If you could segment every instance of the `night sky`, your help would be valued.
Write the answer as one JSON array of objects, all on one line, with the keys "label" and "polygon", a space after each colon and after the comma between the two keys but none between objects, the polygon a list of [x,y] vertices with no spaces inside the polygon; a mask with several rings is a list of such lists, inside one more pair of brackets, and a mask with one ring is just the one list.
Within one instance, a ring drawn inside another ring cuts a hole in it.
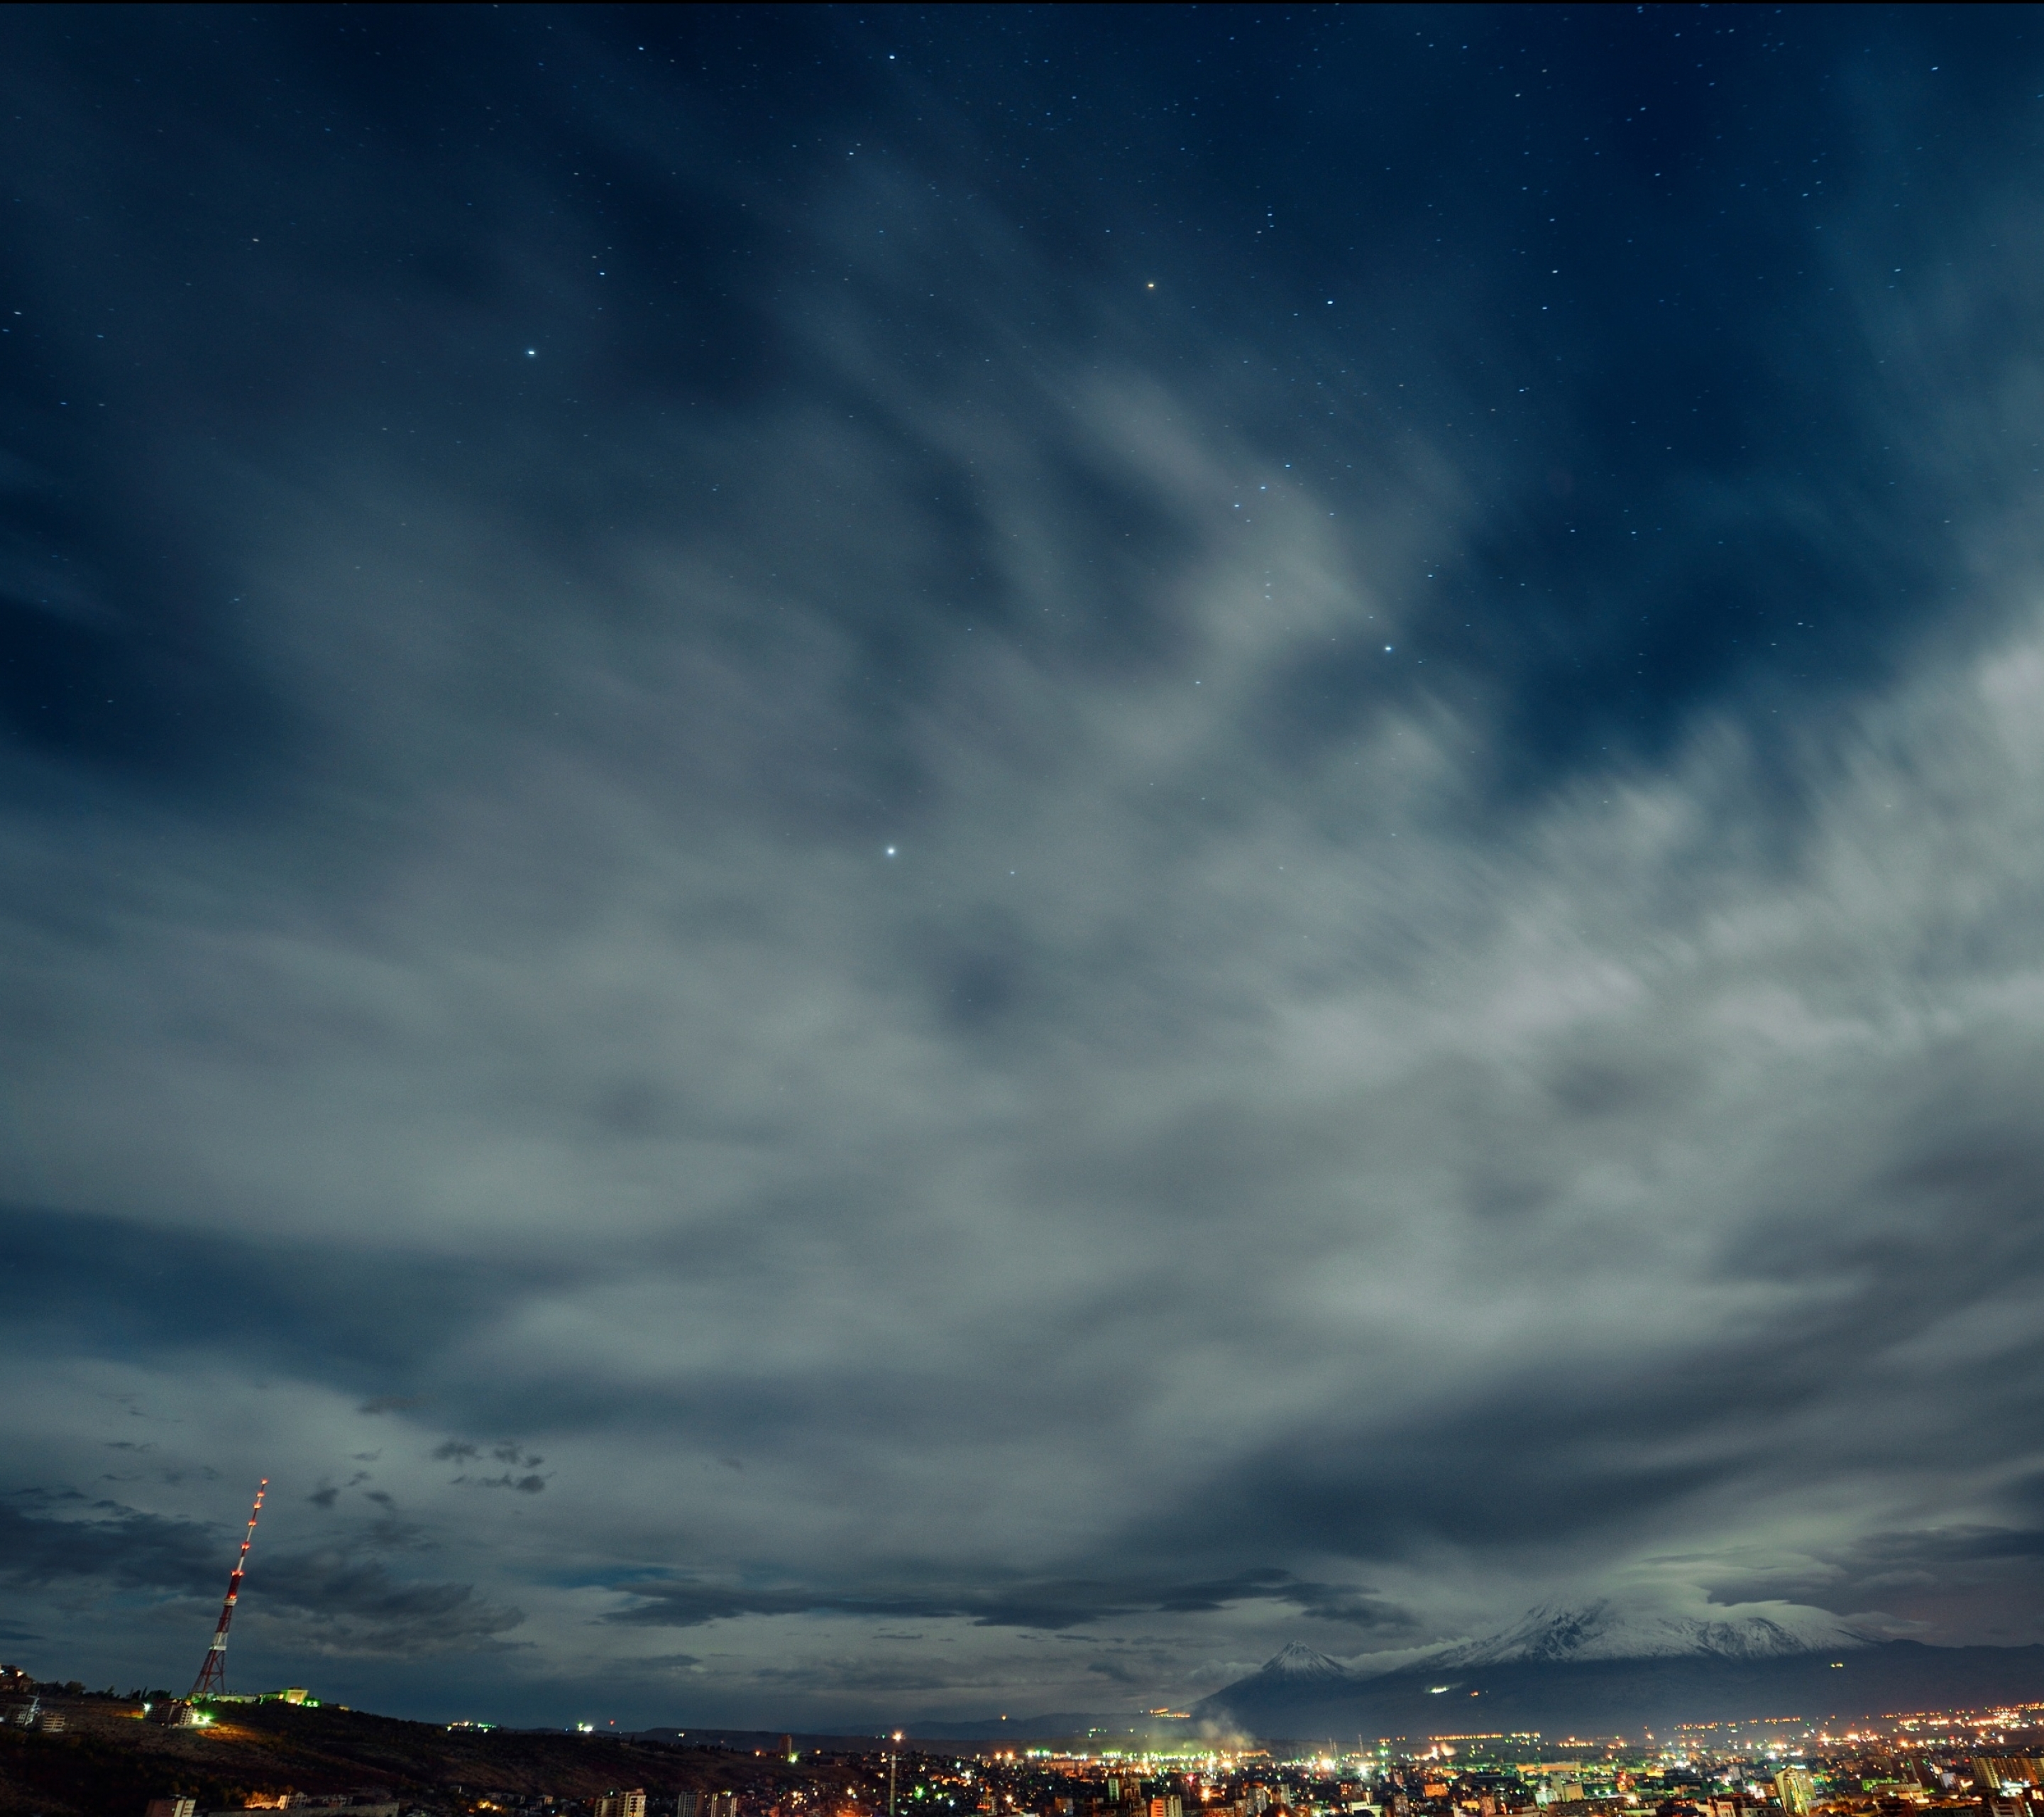
[{"label": "night sky", "polygon": [[541,1723],[842,1724],[1185,1705],[1294,1640],[1346,1659],[1479,1635],[1546,1600],[1751,1613],[1948,1643],[2044,1640],[2044,25],[2036,10],[14,10],[0,20],[0,1652],[43,1675],[182,1689],[198,1667],[256,1479],[273,1479],[228,1662],[234,1688],[290,1684],[387,1711]]}]

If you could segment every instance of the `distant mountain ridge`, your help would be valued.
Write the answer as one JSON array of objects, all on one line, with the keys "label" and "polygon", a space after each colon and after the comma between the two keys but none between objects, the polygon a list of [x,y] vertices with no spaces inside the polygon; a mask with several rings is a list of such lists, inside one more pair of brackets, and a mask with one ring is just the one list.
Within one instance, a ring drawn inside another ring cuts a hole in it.
[{"label": "distant mountain ridge", "polygon": [[1878,1639],[1818,1610],[1785,1604],[1752,1605],[1716,1618],[1598,1603],[1540,1605],[1496,1632],[1377,1667],[1367,1657],[1347,1662],[1297,1642],[1287,1643],[1254,1672],[1193,1705],[1189,1716],[1067,1712],[1021,1719],[927,1719],[909,1730],[913,1740],[984,1742],[1234,1735],[1277,1741],[1434,1737],[1502,1731],[1610,1734],[1665,1731],[1680,1722],[1794,1716],[1812,1721],[1918,1708],[1973,1707],[2044,1697],[2044,1646],[1947,1647]]},{"label": "distant mountain ridge", "polygon": [[1796,1713],[1814,1719],[2044,1696],[2044,1647],[1940,1647],[1868,1636],[1823,1611],[1780,1604],[1715,1619],[1596,1603],[1577,1606],[1542,1605],[1498,1632],[1373,1672],[1367,1659],[1348,1664],[1293,1642],[1257,1670],[1193,1705],[1191,1717],[1205,1731],[1295,1739],[1324,1736],[1417,1736],[1497,1730],[1623,1733],[1683,1723]]},{"label": "distant mountain ridge", "polygon": [[1754,1615],[1727,1620],[1625,1610],[1606,1600],[1575,1608],[1540,1605],[1512,1627],[1485,1638],[1444,1649],[1426,1662],[1427,1667],[1499,1664],[1513,1661],[1567,1661],[1700,1656],[1739,1659],[1757,1659],[1867,1646],[1871,1639],[1823,1611],[1784,1609],[1780,1616]]}]

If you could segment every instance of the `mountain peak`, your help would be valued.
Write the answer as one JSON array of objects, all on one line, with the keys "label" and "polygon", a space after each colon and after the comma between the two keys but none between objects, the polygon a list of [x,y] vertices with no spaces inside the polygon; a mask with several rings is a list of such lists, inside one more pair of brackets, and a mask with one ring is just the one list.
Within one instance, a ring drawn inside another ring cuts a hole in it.
[{"label": "mountain peak", "polygon": [[1258,1676],[1293,1679],[1346,1680],[1350,1674],[1335,1659],[1295,1642],[1287,1643],[1260,1668]]},{"label": "mountain peak", "polygon": [[1762,1604],[1746,1613],[1727,1608],[1722,1618],[1627,1608],[1602,1600],[1577,1606],[1540,1604],[1510,1627],[1438,1654],[1434,1663],[1473,1665],[1520,1661],[1546,1662],[1696,1656],[1735,1659],[1770,1658],[1866,1644],[1866,1638],[1822,1611],[1788,1604]]}]

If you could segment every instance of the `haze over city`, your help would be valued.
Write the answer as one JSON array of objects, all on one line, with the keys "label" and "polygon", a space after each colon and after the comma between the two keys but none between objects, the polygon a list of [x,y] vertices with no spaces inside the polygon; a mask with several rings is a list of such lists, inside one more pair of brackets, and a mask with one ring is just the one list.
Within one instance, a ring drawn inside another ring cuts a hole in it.
[{"label": "haze over city", "polygon": [[193,9],[15,10],[3,18],[0,449],[1,1277],[0,1652],[33,1673],[181,1688],[198,1664],[257,1481],[271,1481],[229,1652],[229,1681],[422,1717],[839,1730],[1193,1708],[1295,1647],[1355,1680],[1567,1630],[1584,1658],[2044,1641],[2044,1223],[2043,31],[2029,9]]}]

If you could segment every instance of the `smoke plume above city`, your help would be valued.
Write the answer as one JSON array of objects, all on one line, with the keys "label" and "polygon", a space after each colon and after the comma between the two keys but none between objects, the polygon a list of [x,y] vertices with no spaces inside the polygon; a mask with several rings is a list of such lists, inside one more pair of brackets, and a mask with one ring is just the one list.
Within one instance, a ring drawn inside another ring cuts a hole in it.
[{"label": "smoke plume above city", "polygon": [[34,1672],[181,1688],[199,1663],[258,1479],[271,1480],[228,1654],[229,1680],[425,1716],[831,1727],[1191,1707],[1292,1643],[1370,1672],[1576,1608],[1654,1635],[1765,1620],[1815,1646],[2044,1641],[2044,43],[2034,13],[1809,10],[355,10],[20,11],[5,20],[0,466],[0,1651]]}]

